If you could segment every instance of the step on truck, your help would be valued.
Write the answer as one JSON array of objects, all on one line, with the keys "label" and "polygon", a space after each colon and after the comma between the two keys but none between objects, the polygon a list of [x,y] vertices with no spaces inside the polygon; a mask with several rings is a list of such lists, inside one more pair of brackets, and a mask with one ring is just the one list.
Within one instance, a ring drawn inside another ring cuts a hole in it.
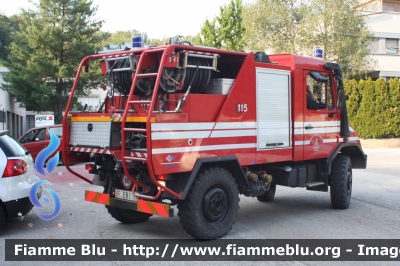
[{"label": "step on truck", "polygon": [[[299,187],[314,191],[330,192],[331,206],[336,209],[349,208],[352,190],[352,168],[366,168],[367,157],[362,150],[359,137],[348,123],[342,74],[339,64],[318,59],[289,54],[268,55],[262,52],[241,52],[196,46],[171,38],[170,43],[164,46],[128,49],[95,53],[84,58],[80,63],[63,119],[63,157],[68,171],[91,184],[104,187],[103,192],[85,191],[85,200],[104,204],[111,216],[122,223],[130,224],[147,221],[152,215],[172,217],[177,208],[180,223],[187,233],[197,239],[215,239],[225,236],[235,223],[239,208],[239,196],[256,197],[259,202],[273,201],[278,186]],[[72,104],[79,86],[79,79],[86,71],[101,71],[102,86],[108,93],[97,110],[72,110]],[[77,158],[90,158],[85,164],[87,175],[75,171],[69,167],[69,162],[77,162]],[[257,206],[261,212],[263,205]]]}]

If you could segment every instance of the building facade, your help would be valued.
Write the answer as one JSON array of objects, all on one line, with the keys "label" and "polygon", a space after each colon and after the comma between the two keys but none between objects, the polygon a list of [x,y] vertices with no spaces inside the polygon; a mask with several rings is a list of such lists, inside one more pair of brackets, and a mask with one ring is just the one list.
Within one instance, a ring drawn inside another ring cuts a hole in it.
[{"label": "building facade", "polygon": [[400,0],[372,0],[368,1],[360,1],[361,5],[358,7],[362,12],[366,23],[370,28],[375,38],[370,48],[371,57],[376,61],[376,66],[374,70],[371,74],[372,77],[377,78],[382,78],[386,80],[393,78],[400,78],[400,4]]},{"label": "building facade", "polygon": [[4,67],[0,67],[0,130],[9,130],[12,137],[17,138],[21,136],[26,130],[26,110],[23,104],[17,101],[3,86],[4,81],[2,77],[10,71]]}]

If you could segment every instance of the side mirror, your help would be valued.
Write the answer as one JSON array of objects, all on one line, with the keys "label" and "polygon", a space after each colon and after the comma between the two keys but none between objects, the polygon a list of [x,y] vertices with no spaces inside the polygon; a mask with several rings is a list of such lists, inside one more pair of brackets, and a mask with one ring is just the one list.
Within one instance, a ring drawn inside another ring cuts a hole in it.
[{"label": "side mirror", "polygon": [[35,138],[35,141],[39,141],[39,138]]},{"label": "side mirror", "polygon": [[310,71],[310,75],[315,81],[320,82],[326,83],[326,82],[330,79],[321,73],[317,71]]},{"label": "side mirror", "polygon": [[343,94],[343,90],[339,90],[338,93],[337,101],[336,106],[337,109],[341,109],[342,108]]}]

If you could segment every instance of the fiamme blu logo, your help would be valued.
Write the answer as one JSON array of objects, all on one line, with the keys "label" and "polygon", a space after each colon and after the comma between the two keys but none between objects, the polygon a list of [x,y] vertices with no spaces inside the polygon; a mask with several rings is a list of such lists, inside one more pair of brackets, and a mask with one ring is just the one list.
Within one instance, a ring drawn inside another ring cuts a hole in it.
[{"label": "fiamme blu logo", "polygon": [[[59,154],[57,151],[53,157],[49,158],[58,148],[60,144],[60,140],[53,131],[49,131],[50,137],[50,141],[49,145],[40,152],[37,157],[35,163],[35,169],[37,173],[43,176],[48,177],[55,169],[59,161]],[[53,212],[49,214],[45,214],[38,211],[35,211],[40,218],[44,220],[50,220],[56,217],[60,213],[61,209],[61,202],[59,197],[57,193],[52,190],[47,188],[43,188],[43,190],[47,191],[51,197],[54,204],[54,208]],[[41,180],[33,185],[29,193],[29,197],[33,205],[39,208],[44,209],[44,207],[37,196],[37,193],[41,185],[52,185],[48,180]],[[50,200],[48,196],[42,194],[42,199],[46,204],[50,204]]]}]

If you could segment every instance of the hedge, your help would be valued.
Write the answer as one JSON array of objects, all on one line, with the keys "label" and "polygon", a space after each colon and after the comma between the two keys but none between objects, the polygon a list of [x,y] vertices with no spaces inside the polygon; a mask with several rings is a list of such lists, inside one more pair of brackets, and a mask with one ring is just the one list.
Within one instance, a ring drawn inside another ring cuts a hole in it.
[{"label": "hedge", "polygon": [[400,84],[399,79],[391,79],[387,82],[382,79],[379,79],[375,81],[369,79],[367,80],[359,80],[361,81],[352,80],[345,82],[345,90],[347,97],[347,106],[349,121],[361,138],[377,138],[400,137]]}]

